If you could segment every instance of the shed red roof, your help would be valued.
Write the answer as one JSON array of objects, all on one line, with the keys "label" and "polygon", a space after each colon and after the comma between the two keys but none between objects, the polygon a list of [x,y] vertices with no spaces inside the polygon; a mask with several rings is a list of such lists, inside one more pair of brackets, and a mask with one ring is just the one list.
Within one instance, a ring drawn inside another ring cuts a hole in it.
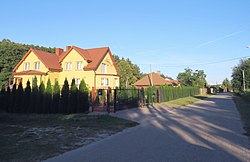
[{"label": "shed red roof", "polygon": [[166,85],[178,85],[177,81],[178,82],[179,81],[170,80],[166,80],[157,73],[153,72],[154,73],[151,73],[145,76],[133,84],[135,86],[149,86],[153,85],[155,86]]}]

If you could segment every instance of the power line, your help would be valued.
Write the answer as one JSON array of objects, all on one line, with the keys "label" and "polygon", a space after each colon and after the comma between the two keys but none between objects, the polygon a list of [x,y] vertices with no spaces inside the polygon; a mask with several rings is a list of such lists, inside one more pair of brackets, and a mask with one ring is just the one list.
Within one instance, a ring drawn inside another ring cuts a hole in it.
[{"label": "power line", "polygon": [[[152,64],[150,65],[165,67],[190,67],[195,66],[208,65],[221,63],[226,62],[228,62],[241,59],[248,58],[250,57],[250,56],[243,56],[245,57],[240,57],[228,59],[217,61],[203,63],[195,64],[190,64],[176,65],[160,64]],[[139,65],[147,65],[148,67],[148,64],[136,64]]]}]

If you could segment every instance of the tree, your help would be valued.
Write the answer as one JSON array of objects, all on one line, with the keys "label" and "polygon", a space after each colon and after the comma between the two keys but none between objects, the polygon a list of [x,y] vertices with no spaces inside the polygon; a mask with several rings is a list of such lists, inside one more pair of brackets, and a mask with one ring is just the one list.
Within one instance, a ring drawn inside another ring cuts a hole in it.
[{"label": "tree", "polygon": [[69,102],[69,85],[66,77],[64,83],[64,84],[62,88],[61,94],[60,105],[60,110],[58,110],[62,113],[69,113],[67,110]]},{"label": "tree", "polygon": [[[243,83],[244,81],[246,89],[249,89],[250,87],[250,59],[244,59],[246,60],[241,60],[239,64],[233,68],[232,73],[232,82],[231,80],[233,88],[233,89],[239,91],[243,91],[244,88],[243,87],[244,84]],[[244,71],[244,75],[245,79],[243,81],[243,73]]]},{"label": "tree", "polygon": [[79,86],[79,90],[77,100],[78,100],[77,103],[78,103],[77,107],[77,111],[78,113],[81,112],[87,112],[89,108],[89,96],[88,98],[89,91],[84,80],[82,79]]},{"label": "tree", "polygon": [[37,97],[37,102],[36,107],[38,108],[36,108],[38,113],[43,113],[43,103],[45,90],[45,86],[43,82],[43,80],[39,86],[39,89]]},{"label": "tree", "polygon": [[229,78],[225,78],[222,83],[222,84],[224,91],[229,92],[233,89],[232,88],[231,82],[227,79]]},{"label": "tree", "polygon": [[68,109],[69,113],[76,113],[77,109],[77,96],[78,90],[75,83],[75,79],[72,79],[70,90],[70,96],[69,103],[69,107]]},{"label": "tree", "polygon": [[193,69],[187,68],[186,67],[185,72],[179,73],[177,77],[177,78],[181,85],[188,86],[193,86],[194,84],[194,80],[192,76],[193,71],[191,70]]},{"label": "tree", "polygon": [[37,105],[36,102],[37,104],[38,93],[39,89],[38,91],[37,78],[36,75],[32,81],[32,85],[31,100],[31,104],[30,104],[28,112],[32,113],[37,112],[36,105]]},{"label": "tree", "polygon": [[23,112],[27,113],[28,111],[29,113],[29,109],[31,102],[31,90],[30,81],[28,80],[26,84],[25,93],[24,91],[23,106]]},{"label": "tree", "polygon": [[15,109],[17,113],[22,113],[23,107],[23,87],[21,81],[18,86],[16,100],[15,105]]},{"label": "tree", "polygon": [[187,68],[186,67],[185,72],[182,72],[178,74],[177,78],[181,85],[188,86],[190,86],[202,88],[206,87],[207,82],[206,81],[206,75],[203,70],[195,70],[195,72],[193,72],[193,70],[189,68]]},{"label": "tree", "polygon": [[48,79],[46,87],[45,92],[43,103],[43,112],[45,113],[49,113],[51,112],[50,108],[51,110],[52,98],[52,88],[50,79]]},{"label": "tree", "polygon": [[59,111],[58,112],[60,97],[60,87],[58,82],[56,79],[55,85],[53,87],[53,97],[52,110],[51,108],[52,113],[58,113]]}]

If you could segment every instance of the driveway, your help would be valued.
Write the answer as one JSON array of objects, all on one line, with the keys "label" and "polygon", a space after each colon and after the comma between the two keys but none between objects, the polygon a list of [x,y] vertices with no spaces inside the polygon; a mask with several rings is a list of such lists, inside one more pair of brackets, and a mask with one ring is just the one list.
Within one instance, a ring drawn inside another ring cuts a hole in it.
[{"label": "driveway", "polygon": [[234,161],[250,161],[250,144],[248,138],[244,134],[243,125],[231,96],[228,94],[213,95],[207,99],[186,107],[178,108],[171,110],[167,107],[163,105],[151,108],[134,109],[117,112],[114,116],[136,121],[141,123],[139,126],[127,129],[123,131],[98,142],[89,145],[63,154],[59,156],[46,160],[49,162],[67,162],[71,161],[78,162],[88,161],[117,162],[126,162],[130,161],[143,162],[170,161],[188,161],[192,162],[213,161],[223,162]]}]

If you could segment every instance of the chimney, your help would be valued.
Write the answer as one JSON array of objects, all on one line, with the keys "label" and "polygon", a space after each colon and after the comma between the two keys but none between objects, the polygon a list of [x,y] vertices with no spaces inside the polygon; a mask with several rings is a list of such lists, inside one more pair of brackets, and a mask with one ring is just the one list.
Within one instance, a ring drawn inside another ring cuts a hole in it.
[{"label": "chimney", "polygon": [[72,46],[66,46],[66,51],[68,51],[71,47]]},{"label": "chimney", "polygon": [[56,55],[59,56],[64,52],[64,50],[60,48],[56,48]]}]

